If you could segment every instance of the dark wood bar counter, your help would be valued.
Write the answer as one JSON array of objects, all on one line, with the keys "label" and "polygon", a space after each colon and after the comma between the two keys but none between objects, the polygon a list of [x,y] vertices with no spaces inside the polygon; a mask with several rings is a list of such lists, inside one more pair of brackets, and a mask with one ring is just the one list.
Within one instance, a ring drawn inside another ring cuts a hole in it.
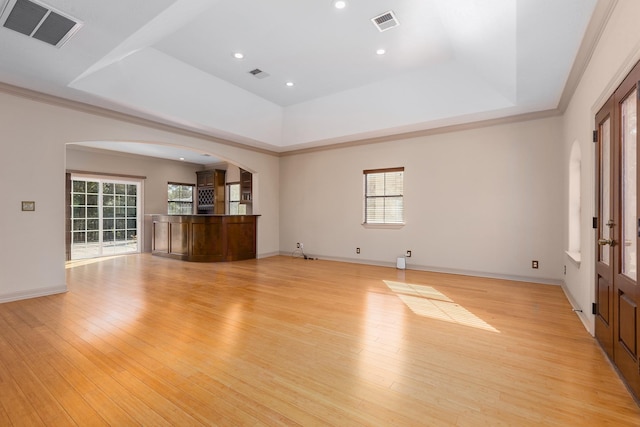
[{"label": "dark wood bar counter", "polygon": [[152,233],[152,254],[181,260],[201,262],[218,262],[242,260],[256,258],[257,215],[152,215],[153,220]]}]

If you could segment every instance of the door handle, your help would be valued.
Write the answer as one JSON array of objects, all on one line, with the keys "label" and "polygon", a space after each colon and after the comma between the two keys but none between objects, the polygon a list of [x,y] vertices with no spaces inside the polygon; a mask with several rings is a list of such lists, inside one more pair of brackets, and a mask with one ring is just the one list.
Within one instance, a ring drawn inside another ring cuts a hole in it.
[{"label": "door handle", "polygon": [[599,245],[602,246],[606,245],[615,246],[615,241],[610,239],[599,239],[598,242]]}]

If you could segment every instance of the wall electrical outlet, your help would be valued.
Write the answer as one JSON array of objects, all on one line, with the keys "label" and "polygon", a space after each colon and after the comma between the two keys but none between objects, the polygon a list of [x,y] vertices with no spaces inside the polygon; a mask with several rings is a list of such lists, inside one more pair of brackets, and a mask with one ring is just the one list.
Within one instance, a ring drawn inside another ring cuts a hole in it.
[{"label": "wall electrical outlet", "polygon": [[532,268],[534,269],[538,269],[539,267],[539,262],[537,260],[533,260],[532,263]]},{"label": "wall electrical outlet", "polygon": [[358,248],[360,247],[356,248],[356,253],[359,254],[360,254],[360,248]]},{"label": "wall electrical outlet", "polygon": [[297,241],[296,246],[298,249],[302,248],[302,243],[298,242]]},{"label": "wall electrical outlet", "polygon": [[407,250],[406,253],[405,257],[406,255],[406,257],[410,257],[412,256],[412,252],[411,250]]}]

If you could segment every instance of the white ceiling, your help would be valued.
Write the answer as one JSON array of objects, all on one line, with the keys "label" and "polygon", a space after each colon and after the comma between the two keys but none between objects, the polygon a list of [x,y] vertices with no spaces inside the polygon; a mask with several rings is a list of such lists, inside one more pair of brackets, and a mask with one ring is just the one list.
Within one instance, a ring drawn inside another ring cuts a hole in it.
[{"label": "white ceiling", "polygon": [[[45,0],[45,4],[83,22],[83,26],[62,48],[56,48],[5,28],[0,28],[0,82],[119,111],[277,152],[395,134],[558,108],[558,104],[597,0],[349,0],[345,9],[337,10],[330,0],[112,0],[98,3],[84,0]],[[370,19],[392,9],[401,26],[379,33]],[[260,80],[248,73],[257,67],[270,75]],[[244,60],[234,59],[233,52],[243,52]],[[376,55],[378,48],[386,49],[386,55]]]},{"label": "white ceiling", "polygon": [[226,162],[208,153],[194,151],[186,148],[169,145],[154,144],[128,141],[86,141],[76,143],[68,144],[68,148],[82,150],[87,148],[92,149],[105,150],[138,155],[148,157],[152,157],[202,165],[205,166],[211,166]]}]

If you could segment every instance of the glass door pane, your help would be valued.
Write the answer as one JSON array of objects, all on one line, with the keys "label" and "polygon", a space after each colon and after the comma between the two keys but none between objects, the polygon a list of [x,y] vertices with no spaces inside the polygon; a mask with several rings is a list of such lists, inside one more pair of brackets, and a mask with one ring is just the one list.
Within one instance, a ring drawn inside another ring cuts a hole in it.
[{"label": "glass door pane", "polygon": [[92,180],[80,178],[74,178],[72,182],[72,233],[71,256],[72,260],[128,253],[135,253],[140,251],[138,239],[140,221],[138,216],[139,192],[140,183],[109,181],[98,179]]},{"label": "glass door pane", "polygon": [[[602,152],[600,157],[601,161],[600,190],[600,216],[601,220],[600,229],[600,239],[608,240],[611,239],[611,230],[606,224],[613,216],[611,211],[610,194],[610,150],[611,146],[610,135],[610,118],[608,118],[602,124],[600,128],[600,133],[602,140],[601,146]],[[610,265],[610,245],[599,246],[600,255],[599,260],[606,265]]]},{"label": "glass door pane", "polygon": [[99,240],[99,223],[97,219],[98,199],[99,184],[95,181],[82,181],[74,180],[72,184],[72,207],[71,211],[72,217],[72,259],[87,258],[95,257],[100,255]]},{"label": "glass door pane", "polygon": [[637,193],[636,170],[637,163],[636,150],[636,89],[621,104],[621,139],[622,161],[622,230],[622,273],[635,281],[637,277],[636,255],[637,251],[636,224],[637,202],[636,197]]}]

